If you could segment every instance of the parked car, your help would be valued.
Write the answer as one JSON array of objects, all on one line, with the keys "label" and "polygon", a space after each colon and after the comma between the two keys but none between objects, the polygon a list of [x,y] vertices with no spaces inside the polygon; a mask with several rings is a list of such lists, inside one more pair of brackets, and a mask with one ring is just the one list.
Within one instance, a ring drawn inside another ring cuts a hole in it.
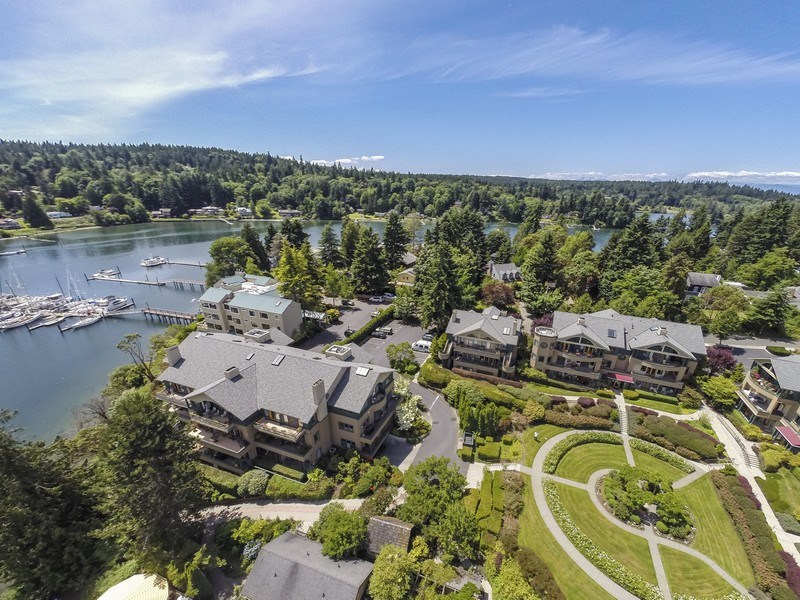
[{"label": "parked car", "polygon": [[348,299],[341,299],[341,305],[344,306],[353,306],[354,304],[352,300]]},{"label": "parked car", "polygon": [[383,296],[373,296],[369,298],[369,302],[372,303],[382,303],[384,299]]},{"label": "parked car", "polygon": [[374,309],[370,314],[371,317],[375,317],[381,314],[381,310],[379,309]]},{"label": "parked car", "polygon": [[349,327],[344,332],[345,337],[348,337],[354,334],[356,330],[353,329]]},{"label": "parked car", "polygon": [[435,337],[433,333],[426,333],[424,334],[423,334],[421,340],[430,342],[434,341]]},{"label": "parked car", "polygon": [[431,344],[429,341],[422,340],[418,340],[411,345],[413,351],[428,353],[430,352]]},{"label": "parked car", "polygon": [[387,301],[393,301],[396,297],[396,295],[391,293],[387,293],[389,292],[383,294],[383,299]]},{"label": "parked car", "polygon": [[388,334],[388,335],[392,335],[393,333],[393,328],[391,327],[381,327],[377,328],[377,331],[382,331]]},{"label": "parked car", "polygon": [[372,332],[371,333],[371,337],[379,338],[382,339],[386,339],[388,335],[385,331],[382,331],[381,329],[377,329]]}]

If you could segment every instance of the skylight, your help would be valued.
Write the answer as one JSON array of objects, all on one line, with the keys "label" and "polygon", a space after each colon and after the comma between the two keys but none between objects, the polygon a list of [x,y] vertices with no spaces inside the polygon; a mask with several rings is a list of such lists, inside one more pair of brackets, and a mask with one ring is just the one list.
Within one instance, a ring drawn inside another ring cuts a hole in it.
[{"label": "skylight", "polygon": [[254,357],[255,353],[253,352],[251,352],[246,358],[246,360],[250,360]]},{"label": "skylight", "polygon": [[510,335],[511,333],[511,328],[509,327],[504,327],[503,330],[503,335]]},{"label": "skylight", "polygon": [[611,338],[616,338],[616,330],[614,329],[608,329],[608,337]]},{"label": "skylight", "polygon": [[491,315],[491,319],[493,320],[497,320],[499,319],[499,315],[498,315],[494,314],[496,315]]},{"label": "skylight", "polygon": [[282,361],[285,357],[285,355],[279,354],[273,359],[272,364],[273,366],[277,366],[281,364]]},{"label": "skylight", "polygon": [[358,367],[356,370],[356,375],[360,376],[365,377],[369,374],[370,369],[367,367]]}]

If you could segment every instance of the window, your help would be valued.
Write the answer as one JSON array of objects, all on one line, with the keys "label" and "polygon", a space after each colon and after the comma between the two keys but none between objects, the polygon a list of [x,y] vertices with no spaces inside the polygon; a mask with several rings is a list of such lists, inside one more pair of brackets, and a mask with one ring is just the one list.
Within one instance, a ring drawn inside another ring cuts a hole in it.
[{"label": "window", "polygon": [[315,443],[319,442],[320,437],[319,432],[314,432],[313,437]]},{"label": "window", "polygon": [[608,337],[611,338],[616,338],[616,330],[614,329],[608,329]]},{"label": "window", "polygon": [[342,430],[349,432],[353,432],[354,430],[353,425],[351,424],[346,423],[342,422],[339,422],[339,429]]},{"label": "window", "polygon": [[239,309],[235,307],[233,307],[229,310],[233,313],[239,313]]},{"label": "window", "polygon": [[251,317],[255,317],[255,311],[251,310],[249,312],[249,316]]},{"label": "window", "polygon": [[267,313],[262,312],[261,311],[260,316],[263,319],[267,319],[269,318],[269,314]]}]

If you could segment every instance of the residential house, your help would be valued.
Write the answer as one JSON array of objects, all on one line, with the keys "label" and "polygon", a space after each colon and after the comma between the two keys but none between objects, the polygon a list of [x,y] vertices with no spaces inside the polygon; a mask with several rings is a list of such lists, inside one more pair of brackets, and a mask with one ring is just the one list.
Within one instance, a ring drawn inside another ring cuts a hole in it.
[{"label": "residential house", "polygon": [[511,283],[522,280],[521,268],[512,263],[507,263],[497,264],[492,261],[490,261],[488,265],[488,273],[492,279],[505,283]]},{"label": "residential house", "polygon": [[689,272],[686,281],[686,287],[684,293],[684,297],[695,297],[701,295],[710,289],[718,286],[722,284],[722,279],[721,275],[708,273]]},{"label": "residential house", "polygon": [[407,551],[410,545],[413,524],[405,522],[393,517],[387,516],[373,516],[370,520],[368,528],[367,539],[367,553],[372,556],[377,556],[384,546],[391,544]]},{"label": "residential house", "polygon": [[664,393],[675,393],[683,388],[684,380],[693,374],[706,352],[701,328],[694,325],[677,323],[656,319],[621,315],[610,309],[590,314],[582,315],[557,311],[554,315],[552,327],[536,327],[530,364],[549,376],[586,385],[609,385],[617,387],[636,387]]},{"label": "residential house", "polygon": [[281,218],[293,218],[300,217],[302,214],[300,210],[292,209],[281,209],[277,211]]},{"label": "residential house", "polygon": [[335,560],[323,555],[321,544],[295,532],[286,532],[262,547],[241,591],[243,598],[248,600],[360,600],[365,597],[369,578],[373,569],[373,563],[358,559]]},{"label": "residential house", "polygon": [[253,212],[250,208],[246,207],[242,207],[240,206],[235,208],[236,213],[240,216],[253,216]]},{"label": "residential house", "polygon": [[522,325],[520,320],[510,317],[495,307],[489,307],[481,313],[472,311],[454,310],[446,329],[447,342],[443,350],[439,355],[443,365],[447,368],[458,368],[479,373],[511,379],[515,374],[518,343]]},{"label": "residential house", "polygon": [[199,299],[200,308],[204,315],[207,327],[212,330],[241,334],[251,329],[275,329],[289,337],[289,343],[300,335],[303,313],[300,303],[281,296],[278,290],[278,282],[270,277],[249,275],[234,275],[220,280],[212,287],[207,289]]},{"label": "residential house", "polygon": [[370,364],[371,357],[358,346],[332,346],[324,353],[301,350],[284,344],[286,337],[275,330],[252,330],[241,336],[222,333],[195,333],[166,352],[167,369],[157,378],[165,387],[156,395],[166,403],[203,448],[201,459],[211,464],[239,474],[253,466],[272,465],[275,461],[300,469],[314,465],[333,448],[354,449],[369,457],[375,455],[391,429],[395,409],[394,370]]},{"label": "residential house", "polygon": [[22,227],[17,220],[10,218],[0,219],[0,229],[8,230],[15,229],[19,229]]},{"label": "residential house", "polygon": [[414,267],[403,270],[399,273],[396,278],[396,285],[405,286],[412,286],[415,284],[415,280]]},{"label": "residential house", "polygon": [[778,357],[754,360],[749,371],[746,375],[739,393],[738,407],[750,423],[756,424],[773,435],[776,441],[796,452],[800,452],[800,417],[797,412],[800,405],[800,355],[792,355],[787,357]]},{"label": "residential house", "polygon": [[414,265],[417,261],[418,257],[410,252],[405,252],[402,258],[402,262],[405,267],[410,267]]}]

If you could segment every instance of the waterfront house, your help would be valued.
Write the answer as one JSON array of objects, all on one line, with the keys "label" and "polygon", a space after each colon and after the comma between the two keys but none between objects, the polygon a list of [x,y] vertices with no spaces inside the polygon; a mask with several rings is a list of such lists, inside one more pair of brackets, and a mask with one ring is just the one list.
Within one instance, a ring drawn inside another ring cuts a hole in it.
[{"label": "waterfront house", "polygon": [[800,418],[797,411],[800,406],[800,355],[792,355],[787,357],[777,357],[754,360],[750,369],[746,376],[738,393],[739,397],[738,407],[750,423],[757,425],[767,432],[772,434],[776,441],[796,452],[800,452]]},{"label": "waterfront house", "polygon": [[334,560],[322,554],[321,544],[295,532],[286,532],[262,547],[256,560],[242,588],[242,596],[247,600],[360,600],[365,597],[369,578],[373,569],[373,563],[358,559]]},{"label": "waterfront house", "polygon": [[512,263],[506,263],[496,264],[490,260],[487,270],[492,279],[505,283],[512,283],[515,281],[521,281],[522,277],[520,267],[519,267]]},{"label": "waterfront house", "polygon": [[278,209],[278,215],[282,218],[296,218],[301,217],[302,213],[300,210],[292,209]]},{"label": "waterfront house", "polygon": [[454,310],[446,328],[447,343],[439,355],[443,366],[450,369],[457,368],[498,377],[509,378],[514,377],[521,324],[521,320],[510,317],[495,307],[490,307],[480,313],[473,311]]},{"label": "waterfront house", "polygon": [[354,449],[367,456],[375,455],[391,429],[396,403],[393,393],[394,370],[370,364],[371,357],[358,346],[332,346],[324,353],[301,350],[276,341],[273,330],[252,330],[241,336],[222,333],[195,333],[166,352],[167,369],[157,378],[165,387],[157,396],[166,402],[202,448],[201,460],[239,474],[254,465],[266,467],[277,462],[303,470],[315,464],[333,448]]},{"label": "waterfront house", "polygon": [[552,377],[586,385],[609,385],[615,387],[634,387],[665,393],[675,393],[683,388],[684,380],[693,374],[706,352],[701,328],[694,325],[623,315],[609,309],[586,315],[555,311],[552,327],[535,327],[530,365]]},{"label": "waterfront house", "polygon": [[701,295],[710,289],[718,286],[722,284],[722,277],[717,274],[708,273],[688,272],[684,294],[685,297],[695,297]]},{"label": "waterfront house", "polygon": [[[207,327],[212,330],[241,334],[251,329],[274,329],[286,336],[289,343],[299,336],[303,317],[303,311],[299,303],[281,296],[278,290],[278,282],[270,277],[249,275],[234,275],[220,280],[199,298],[200,308],[204,315]],[[280,339],[280,335],[275,336]]]},{"label": "waterfront house", "polygon": [[0,229],[8,230],[15,229],[19,229],[22,227],[17,220],[10,218],[0,219]]},{"label": "waterfront house", "polygon": [[395,285],[406,286],[412,287],[415,283],[415,276],[413,268],[409,268],[402,271],[397,275]]}]

